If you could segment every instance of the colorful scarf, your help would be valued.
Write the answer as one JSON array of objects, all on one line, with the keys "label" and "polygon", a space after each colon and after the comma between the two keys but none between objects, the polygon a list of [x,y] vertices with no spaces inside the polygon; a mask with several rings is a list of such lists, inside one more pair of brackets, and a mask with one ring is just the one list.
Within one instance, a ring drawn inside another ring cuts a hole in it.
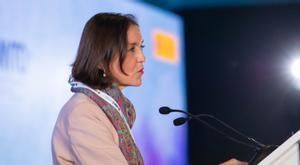
[{"label": "colorful scarf", "polygon": [[121,151],[126,159],[129,165],[144,165],[143,159],[135,142],[125,122],[129,123],[128,124],[131,129],[136,118],[135,110],[131,102],[122,94],[121,90],[117,87],[112,87],[101,90],[110,96],[116,101],[120,108],[124,116],[126,121],[124,121],[119,112],[109,103],[88,88],[80,87],[76,87],[72,86],[71,91],[76,93],[78,92],[82,93],[86,95],[96,103],[104,112],[109,119],[112,124],[117,132],[119,139],[119,147]]}]

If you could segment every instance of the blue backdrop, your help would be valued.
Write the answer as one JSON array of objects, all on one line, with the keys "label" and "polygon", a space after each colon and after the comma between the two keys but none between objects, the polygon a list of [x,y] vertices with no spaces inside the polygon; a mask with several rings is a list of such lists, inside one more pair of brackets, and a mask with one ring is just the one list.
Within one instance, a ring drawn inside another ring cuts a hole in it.
[{"label": "blue backdrop", "polygon": [[137,119],[133,131],[139,146],[147,164],[178,165],[186,164],[186,127],[173,127],[172,120],[175,116],[168,117],[159,115],[158,110],[160,106],[166,105],[176,108],[185,109],[185,92],[183,41],[183,24],[181,19],[176,15],[142,3],[130,1],[101,1],[93,0],[85,1],[81,0],[49,1],[29,0],[25,1],[19,0],[12,0],[8,1],[0,0],[0,78],[1,82],[0,89],[0,164],[23,164],[40,165],[52,164],[50,143],[52,131],[59,110],[72,94],[67,80],[70,74],[70,65],[74,59],[83,27],[86,22],[90,17],[99,12],[112,12],[133,13],[137,18],[146,44],[145,53],[147,59],[142,87],[125,89],[126,95],[132,100],[137,112]]}]

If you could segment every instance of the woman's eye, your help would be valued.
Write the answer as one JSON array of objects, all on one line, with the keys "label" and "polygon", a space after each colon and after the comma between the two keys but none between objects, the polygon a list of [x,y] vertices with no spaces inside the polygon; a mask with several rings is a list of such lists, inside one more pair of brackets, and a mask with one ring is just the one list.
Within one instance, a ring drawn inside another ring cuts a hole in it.
[{"label": "woman's eye", "polygon": [[[131,47],[128,51],[135,52],[136,48],[139,48],[136,46]],[[146,45],[141,45],[140,47],[142,50],[145,46]]]},{"label": "woman's eye", "polygon": [[129,51],[134,52],[135,51],[135,47],[133,47],[129,49]]}]

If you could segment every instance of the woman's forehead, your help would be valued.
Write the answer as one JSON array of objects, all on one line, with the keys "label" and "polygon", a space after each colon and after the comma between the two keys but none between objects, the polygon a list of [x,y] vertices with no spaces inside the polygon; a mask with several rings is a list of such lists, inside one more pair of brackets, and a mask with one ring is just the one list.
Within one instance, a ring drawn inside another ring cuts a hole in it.
[{"label": "woman's forehead", "polygon": [[137,25],[131,25],[128,30],[127,33],[127,37],[128,43],[129,45],[140,44],[143,42],[142,36],[139,28]]}]

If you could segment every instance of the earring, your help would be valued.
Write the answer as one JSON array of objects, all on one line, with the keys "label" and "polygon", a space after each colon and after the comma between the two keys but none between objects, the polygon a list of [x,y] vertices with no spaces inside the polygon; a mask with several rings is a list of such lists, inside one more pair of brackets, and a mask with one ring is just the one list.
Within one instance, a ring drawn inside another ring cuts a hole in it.
[{"label": "earring", "polygon": [[107,76],[104,69],[99,69],[98,72],[99,76],[105,78]]}]

